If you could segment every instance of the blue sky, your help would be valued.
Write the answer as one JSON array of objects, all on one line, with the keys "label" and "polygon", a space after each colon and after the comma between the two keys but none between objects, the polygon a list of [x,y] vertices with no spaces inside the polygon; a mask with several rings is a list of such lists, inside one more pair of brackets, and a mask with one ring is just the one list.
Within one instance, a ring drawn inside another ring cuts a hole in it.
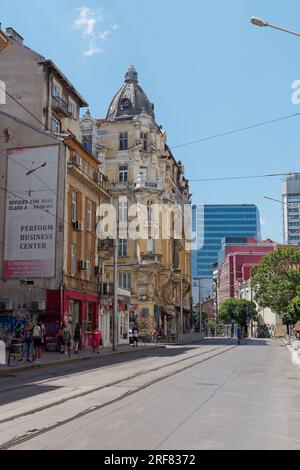
[{"label": "blue sky", "polygon": [[[10,0],[2,3],[0,20],[3,27],[13,26],[24,38],[25,44],[54,61],[74,84],[89,103],[92,114],[98,117],[105,115],[112,96],[123,83],[123,77],[128,65],[133,64],[138,69],[141,85],[155,106],[157,122],[163,125],[167,132],[169,146],[173,146],[217,133],[293,113],[300,112],[300,107],[291,102],[292,82],[300,78],[300,39],[271,29],[255,27],[249,23],[250,16],[258,16],[280,25],[300,31],[300,2],[289,0],[189,0],[184,2],[177,0],[72,0]],[[183,161],[187,177],[191,179],[299,171],[300,117],[246,132],[193,145],[174,150],[175,157]],[[192,183],[193,203],[255,203],[259,207],[263,221],[262,231],[264,236],[282,241],[282,220],[280,204],[262,199],[264,195],[280,198],[280,178],[250,180]]]}]

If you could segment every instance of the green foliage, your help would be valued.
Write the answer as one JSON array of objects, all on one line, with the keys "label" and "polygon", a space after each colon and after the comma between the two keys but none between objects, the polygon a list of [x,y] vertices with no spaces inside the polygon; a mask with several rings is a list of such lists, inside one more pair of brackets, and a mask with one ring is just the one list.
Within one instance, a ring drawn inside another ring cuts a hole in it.
[{"label": "green foliage", "polygon": [[219,318],[225,323],[233,322],[241,325],[245,324],[247,317],[251,318],[255,318],[256,314],[257,314],[256,309],[255,303],[244,299],[229,298],[224,302],[220,308],[219,313]]},{"label": "green foliage", "polygon": [[300,286],[296,288],[297,295],[292,300],[289,305],[287,310],[287,314],[284,319],[286,324],[290,323],[295,324],[299,319],[300,321]]},{"label": "green foliage", "polygon": [[255,300],[261,308],[268,307],[283,317],[289,315],[289,306],[291,302],[297,295],[297,288],[300,284],[300,247],[281,247],[265,256],[257,266],[252,270],[251,277],[251,283],[255,292]]}]

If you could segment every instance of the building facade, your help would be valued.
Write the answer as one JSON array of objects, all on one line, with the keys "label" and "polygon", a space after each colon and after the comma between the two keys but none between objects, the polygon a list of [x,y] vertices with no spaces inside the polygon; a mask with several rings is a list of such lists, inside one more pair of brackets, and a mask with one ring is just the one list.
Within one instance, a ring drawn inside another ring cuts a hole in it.
[{"label": "building facade", "polygon": [[199,283],[200,281],[201,297],[203,299],[212,296],[212,283],[213,265],[218,259],[218,254],[221,247],[221,242],[223,238],[228,236],[235,237],[253,237],[259,240],[261,235],[260,226],[260,218],[258,209],[255,205],[249,204],[214,204],[210,205],[198,205],[193,206],[193,220],[194,228],[197,232],[199,249],[193,251],[192,258],[193,292],[193,303],[199,302]]},{"label": "building facade", "polygon": [[[155,121],[154,108],[138,83],[138,75],[134,67],[129,67],[125,77],[125,83],[112,99],[105,119],[93,119],[88,112],[81,120],[81,127],[84,145],[97,155],[104,173],[109,177],[109,189],[118,219],[119,230],[118,251],[118,277],[119,287],[131,289],[130,317],[132,322],[136,319],[140,325],[148,325],[147,330],[162,328],[165,334],[172,329],[178,331],[181,317],[180,312],[182,306],[183,329],[188,330],[190,326],[191,284],[191,254],[185,247],[186,234],[183,222],[179,238],[174,237],[174,224],[176,224],[176,208],[181,207],[184,220],[184,206],[191,208],[188,182],[184,175],[184,166],[176,161],[166,142],[166,134]],[[143,208],[146,220],[143,227],[146,231],[146,236],[133,238],[127,229],[135,217],[131,209],[138,206]],[[168,220],[172,230],[168,239],[163,236],[162,224]],[[107,281],[112,283],[113,267],[108,265],[105,268]]]},{"label": "building facade", "polygon": [[300,174],[296,174],[288,177],[282,182],[282,189],[283,211],[284,238],[284,242],[286,245],[299,246],[300,244]]},{"label": "building facade", "polygon": [[252,268],[258,264],[264,256],[276,249],[278,245],[271,240],[259,241],[251,237],[244,238],[226,237],[223,240],[221,249],[219,253],[219,260],[218,267],[219,271],[218,286],[218,306],[221,306],[223,302],[229,298],[234,297],[239,298],[239,284],[249,281]]},{"label": "building facade", "polygon": [[47,347],[54,348],[59,322],[66,321],[74,331],[75,323],[80,323],[83,331],[82,348],[90,345],[92,327],[99,324],[99,299],[101,280],[101,259],[105,256],[99,249],[96,236],[97,214],[98,206],[111,200],[106,188],[107,180],[100,170],[100,164],[96,157],[80,143],[79,109],[88,105],[75,88],[51,60],[47,60],[23,44],[23,38],[10,27],[2,35],[8,42],[7,47],[0,51],[0,80],[6,84],[6,102],[0,104],[0,134],[5,137],[0,141],[0,174],[3,188],[0,192],[0,217],[3,222],[0,232],[0,336],[6,338],[13,332],[16,322],[41,319],[46,323],[47,335]]}]

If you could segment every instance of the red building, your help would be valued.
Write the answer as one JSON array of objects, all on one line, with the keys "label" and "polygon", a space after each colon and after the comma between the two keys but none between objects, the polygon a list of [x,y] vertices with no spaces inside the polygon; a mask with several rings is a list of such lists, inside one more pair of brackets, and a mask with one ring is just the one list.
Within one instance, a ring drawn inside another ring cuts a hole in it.
[{"label": "red building", "polygon": [[249,237],[245,238],[225,237],[219,255],[219,275],[218,298],[218,304],[220,305],[227,299],[231,297],[239,297],[239,284],[249,280],[252,268],[260,263],[261,259],[270,252],[275,250],[279,245],[271,240],[259,241],[254,238]]}]

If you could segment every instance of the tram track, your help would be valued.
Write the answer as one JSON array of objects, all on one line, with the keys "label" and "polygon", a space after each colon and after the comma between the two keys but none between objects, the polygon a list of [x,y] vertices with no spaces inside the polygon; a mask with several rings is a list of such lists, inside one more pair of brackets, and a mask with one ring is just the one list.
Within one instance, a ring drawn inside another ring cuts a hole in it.
[{"label": "tram track", "polygon": [[67,424],[89,414],[120,401],[145,389],[156,383],[157,383],[218,356],[235,349],[235,345],[228,347],[220,346],[176,361],[149,369],[145,371],[141,371],[125,378],[110,383],[103,386],[96,387],[90,390],[82,392],[73,396],[51,403],[42,407],[36,408],[27,412],[16,415],[0,421],[0,425],[4,423],[8,423],[16,420],[21,417],[33,415],[60,405],[75,399],[80,398],[111,387],[121,386],[126,382],[161,370],[202,356],[206,356],[169,372],[146,382],[123,393],[117,397],[100,404],[96,404],[77,413],[54,424],[36,429],[27,430],[25,433],[15,437],[0,445],[0,450],[7,450],[24,442],[31,440],[40,435]]}]

